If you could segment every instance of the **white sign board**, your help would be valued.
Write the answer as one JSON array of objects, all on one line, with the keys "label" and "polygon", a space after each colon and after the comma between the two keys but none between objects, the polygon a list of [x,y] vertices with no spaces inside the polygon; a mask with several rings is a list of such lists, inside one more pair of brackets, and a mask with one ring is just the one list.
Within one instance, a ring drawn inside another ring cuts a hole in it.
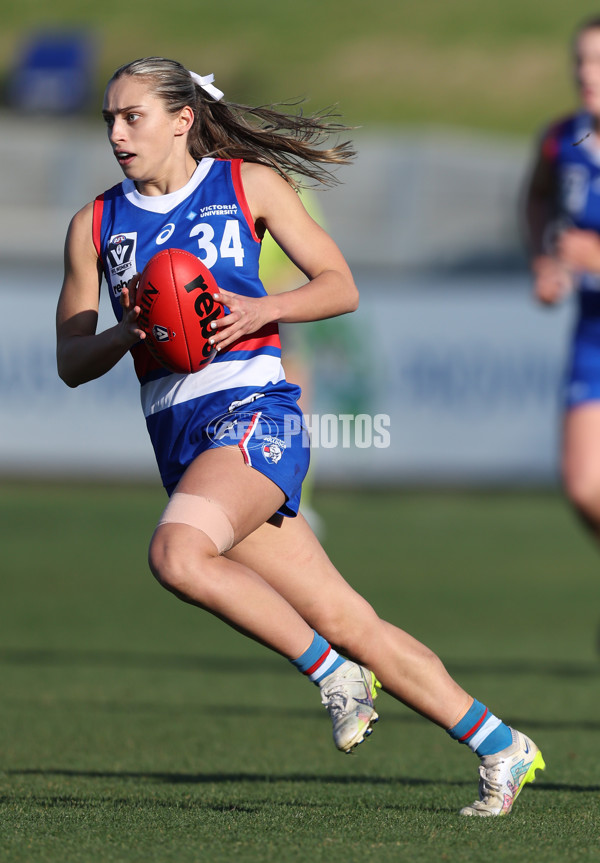
[{"label": "white sign board", "polygon": [[[476,483],[551,482],[556,479],[559,417],[559,392],[572,308],[542,310],[533,303],[525,275],[489,277],[467,285],[463,280],[361,284],[361,306],[356,314],[321,323],[301,325],[314,359],[314,398],[305,409],[313,437],[316,479],[334,483]],[[4,326],[0,349],[0,397],[3,411],[0,432],[0,473],[14,473],[119,477],[158,477],[139,402],[138,388],[129,356],[103,378],[72,390],[61,383],[56,374],[54,319],[61,272],[37,274],[16,271],[1,273],[0,298]],[[110,311],[102,313],[102,326],[111,325]]]}]

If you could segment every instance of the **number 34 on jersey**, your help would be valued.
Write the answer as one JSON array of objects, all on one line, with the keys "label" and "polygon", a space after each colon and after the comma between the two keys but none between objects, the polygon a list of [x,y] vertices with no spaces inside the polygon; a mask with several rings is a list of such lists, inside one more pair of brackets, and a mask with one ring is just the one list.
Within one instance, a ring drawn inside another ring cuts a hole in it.
[{"label": "number 34 on jersey", "polygon": [[[197,255],[207,268],[212,268],[219,258],[232,258],[236,267],[243,267],[244,251],[241,240],[239,222],[235,219],[225,219],[222,235],[219,240],[213,227],[210,223],[200,223],[193,225],[188,237],[196,239],[198,248]],[[160,246],[167,242],[172,235],[176,227],[174,223],[168,223],[156,239],[156,244]]]}]

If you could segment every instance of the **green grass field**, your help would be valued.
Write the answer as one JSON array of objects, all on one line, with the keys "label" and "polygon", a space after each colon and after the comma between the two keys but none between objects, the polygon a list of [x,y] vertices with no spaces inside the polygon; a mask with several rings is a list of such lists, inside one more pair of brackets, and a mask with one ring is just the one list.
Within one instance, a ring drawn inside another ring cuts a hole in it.
[{"label": "green grass field", "polygon": [[145,561],[147,539],[164,501],[160,490],[143,487],[25,484],[0,485],[0,542],[3,576],[0,606],[1,742],[0,773],[0,858],[3,863],[122,863],[304,861],[569,861],[598,860],[600,833],[600,663],[596,650],[600,558],[558,495],[551,493],[319,492],[316,502],[327,527],[325,544],[334,561],[381,612],[425,641],[441,655],[456,679],[503,718],[529,732],[542,748],[548,765],[545,776],[524,790],[510,818],[472,821],[459,818],[455,811],[476,794],[477,760],[465,749],[385,694],[378,702],[382,719],[370,741],[349,758],[332,748],[329,723],[316,690],[284,661],[161,590],[148,573]]},{"label": "green grass field", "polygon": [[171,55],[203,74],[212,71],[229,98],[252,103],[308,96],[310,111],[338,103],[347,121],[372,131],[375,127],[429,124],[480,129],[530,136],[555,113],[571,107],[573,99],[570,77],[568,44],[575,26],[583,17],[598,13],[597,3],[587,0],[505,0],[501,3],[491,0],[380,0],[375,6],[354,0],[253,3],[242,2],[208,3],[201,0],[148,0],[124,4],[113,0],[94,5],[73,0],[22,0],[18,3],[0,0],[3,15],[0,36],[0,82],[5,79],[23,40],[30,32],[45,28],[80,27],[94,35],[98,53],[98,104],[89,107],[99,119],[99,102],[106,79],[120,63],[151,54]]}]

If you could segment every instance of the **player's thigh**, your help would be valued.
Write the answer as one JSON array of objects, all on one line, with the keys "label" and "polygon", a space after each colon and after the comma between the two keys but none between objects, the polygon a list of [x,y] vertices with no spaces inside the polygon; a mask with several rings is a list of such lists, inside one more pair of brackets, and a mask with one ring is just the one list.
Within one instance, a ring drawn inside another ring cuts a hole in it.
[{"label": "player's thigh", "polygon": [[592,401],[578,405],[567,412],[564,418],[562,466],[564,482],[568,490],[578,497],[600,492],[600,401]]},{"label": "player's thigh", "polygon": [[237,447],[218,447],[204,452],[192,462],[177,485],[176,492],[203,497],[215,503],[225,514],[233,529],[235,543],[240,541],[274,515],[284,502],[285,496],[282,490],[271,480],[260,472],[245,464],[241,453]]},{"label": "player's thigh", "polygon": [[335,617],[341,625],[349,619],[366,621],[374,612],[366,600],[352,588],[333,564],[302,515],[295,518],[284,518],[279,526],[264,524],[228,552],[227,556],[252,568],[295,608],[312,626],[318,629],[327,621],[335,625]]}]

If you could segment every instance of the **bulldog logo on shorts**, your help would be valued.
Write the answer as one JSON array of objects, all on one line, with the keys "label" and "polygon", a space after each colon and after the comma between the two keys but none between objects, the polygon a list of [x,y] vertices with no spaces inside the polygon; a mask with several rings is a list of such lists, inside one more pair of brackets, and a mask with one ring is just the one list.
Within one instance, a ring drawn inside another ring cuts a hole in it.
[{"label": "bulldog logo on shorts", "polygon": [[276,438],[267,438],[262,447],[262,451],[263,455],[268,462],[275,465],[281,460],[285,447],[284,442]]}]

